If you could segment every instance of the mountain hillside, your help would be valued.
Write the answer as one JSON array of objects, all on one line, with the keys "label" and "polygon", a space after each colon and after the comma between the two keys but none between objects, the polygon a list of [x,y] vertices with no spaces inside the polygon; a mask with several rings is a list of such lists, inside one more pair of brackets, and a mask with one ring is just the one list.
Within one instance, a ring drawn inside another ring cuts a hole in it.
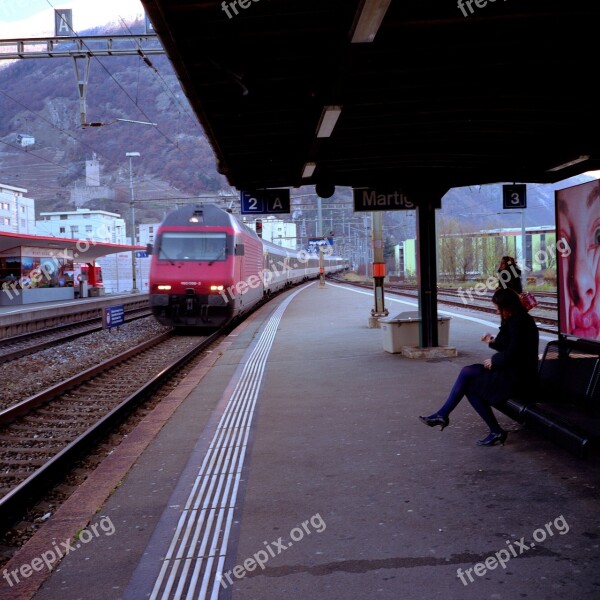
[{"label": "mountain hillside", "polygon": [[[130,197],[128,152],[139,152],[141,156],[132,160],[136,199],[153,199],[158,209],[163,198],[196,196],[228,189],[227,180],[217,173],[214,154],[183,93],[170,63],[164,55],[150,57],[151,67],[140,56],[92,58],[87,95],[86,121],[108,123],[99,127],[81,127],[79,99],[72,58],[30,59],[13,62],[0,68],[0,182],[28,189],[28,196],[35,198],[37,211],[72,208],[69,202],[73,186],[84,186],[85,161],[96,157],[101,167],[100,184],[114,190],[114,200],[106,199],[113,208]],[[34,136],[35,144],[26,147],[19,143],[19,135]],[[156,127],[142,124],[114,121],[124,119],[156,123]],[[94,208],[107,208],[100,201],[94,201]],[[141,30],[142,23],[131,27],[134,33]],[[98,34],[123,33],[116,31],[94,31]],[[79,61],[80,72],[84,63]]]}]

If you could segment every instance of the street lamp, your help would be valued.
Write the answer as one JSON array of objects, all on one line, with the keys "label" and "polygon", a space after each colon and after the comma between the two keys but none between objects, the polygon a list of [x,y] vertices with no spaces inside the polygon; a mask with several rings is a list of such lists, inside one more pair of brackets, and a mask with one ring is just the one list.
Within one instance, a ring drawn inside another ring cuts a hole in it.
[{"label": "street lamp", "polygon": [[[130,194],[131,199],[130,204],[132,245],[135,245],[135,218],[134,197],[134,193],[132,173],[132,159],[135,157],[140,157],[140,152],[127,152],[125,156],[129,158]],[[138,293],[137,285],[135,252],[133,249],[131,254],[132,264],[132,288],[131,293]]]}]

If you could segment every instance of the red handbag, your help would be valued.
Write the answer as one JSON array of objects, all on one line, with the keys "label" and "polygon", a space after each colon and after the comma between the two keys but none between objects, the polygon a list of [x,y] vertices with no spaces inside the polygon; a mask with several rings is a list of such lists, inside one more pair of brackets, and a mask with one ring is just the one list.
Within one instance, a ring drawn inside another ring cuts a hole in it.
[{"label": "red handbag", "polygon": [[538,302],[533,293],[529,292],[523,292],[520,296],[521,303],[527,311],[529,311],[537,306],[538,306]]}]

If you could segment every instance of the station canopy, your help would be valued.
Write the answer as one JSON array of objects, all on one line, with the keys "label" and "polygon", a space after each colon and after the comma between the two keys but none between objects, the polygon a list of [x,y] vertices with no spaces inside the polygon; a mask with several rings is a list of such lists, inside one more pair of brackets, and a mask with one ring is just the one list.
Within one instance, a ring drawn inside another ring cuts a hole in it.
[{"label": "station canopy", "polygon": [[177,72],[186,93],[215,150],[220,172],[237,188],[294,187],[306,184],[361,186],[392,185],[443,191],[451,187],[496,182],[554,182],[600,166],[600,121],[594,81],[597,68],[600,3],[584,0],[315,0],[141,0]]},{"label": "station canopy", "polygon": [[50,254],[60,258],[62,250],[71,250],[73,254],[73,260],[80,263],[93,262],[98,258],[112,254],[134,250],[143,251],[145,247],[100,242],[65,238],[29,235],[7,232],[0,232],[0,253],[4,254],[12,250],[19,250],[23,247],[30,247],[47,250]]}]

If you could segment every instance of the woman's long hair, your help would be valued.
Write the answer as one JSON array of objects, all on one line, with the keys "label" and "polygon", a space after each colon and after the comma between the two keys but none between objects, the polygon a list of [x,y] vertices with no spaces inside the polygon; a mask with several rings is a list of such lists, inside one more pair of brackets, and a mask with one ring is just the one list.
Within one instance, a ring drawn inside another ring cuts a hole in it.
[{"label": "woman's long hair", "polygon": [[492,298],[492,302],[497,306],[503,319],[513,315],[527,314],[526,310],[522,305],[520,297],[514,290],[507,288],[501,288],[496,290]]},{"label": "woman's long hair", "polygon": [[[508,269],[513,266],[517,277],[520,277],[521,273],[521,269],[518,266],[515,259],[513,257],[509,256],[502,256],[501,261],[505,263],[507,269]],[[503,269],[499,268],[498,271],[499,272]]]}]

